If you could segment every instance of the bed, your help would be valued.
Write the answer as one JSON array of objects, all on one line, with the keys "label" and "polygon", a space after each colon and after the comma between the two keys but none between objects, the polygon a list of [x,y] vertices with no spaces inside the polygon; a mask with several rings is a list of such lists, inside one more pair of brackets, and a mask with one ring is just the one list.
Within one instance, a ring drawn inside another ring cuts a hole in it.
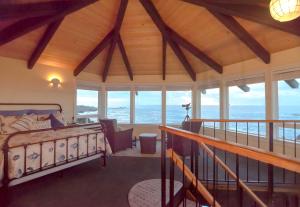
[{"label": "bed", "polygon": [[[14,110],[0,110],[1,129],[0,140],[0,172],[1,188],[5,191],[11,186],[15,185],[55,172],[95,159],[102,158],[103,162],[102,165],[106,166],[106,159],[107,155],[111,154],[111,149],[106,138],[105,127],[99,123],[67,126],[64,124],[58,127],[49,127],[49,121],[52,125],[52,117],[55,116],[60,122],[64,122],[62,107],[58,104],[27,104],[22,103],[14,104],[0,103],[0,106],[29,107],[31,109]],[[19,130],[20,126],[13,128],[8,126],[18,123],[29,115],[31,119],[37,119],[34,122],[35,127],[27,130],[23,129]],[[35,106],[42,107],[50,107],[46,109],[32,109]],[[45,126],[39,126],[42,122]]]}]

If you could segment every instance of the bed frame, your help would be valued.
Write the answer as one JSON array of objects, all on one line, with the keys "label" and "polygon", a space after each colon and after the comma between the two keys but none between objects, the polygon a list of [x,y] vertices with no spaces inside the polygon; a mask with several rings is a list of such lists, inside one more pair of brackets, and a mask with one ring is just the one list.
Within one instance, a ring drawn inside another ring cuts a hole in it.
[{"label": "bed frame", "polygon": [[[66,160],[60,163],[56,163],[56,149],[57,147],[56,142],[60,140],[65,140],[67,144],[65,149],[68,156],[68,140],[75,137],[66,137],[54,140],[50,140],[44,141],[21,145],[10,147],[8,142],[17,135],[30,133],[37,132],[47,131],[52,130],[53,131],[69,128],[83,127],[95,130],[95,132],[77,136],[77,141],[79,145],[79,137],[83,136],[96,135],[101,132],[104,133],[104,137],[106,137],[106,130],[104,125],[100,123],[94,123],[90,124],[85,124],[79,125],[69,126],[53,129],[54,128],[48,129],[34,130],[17,132],[10,135],[6,140],[3,146],[4,164],[4,176],[2,180],[2,190],[1,190],[4,194],[5,199],[4,199],[7,204],[8,191],[8,187],[16,185],[49,174],[60,171],[67,168],[99,158],[103,158],[103,166],[106,166],[106,139],[104,139],[104,150],[97,150],[97,138],[96,141],[96,151],[92,153],[88,153],[88,142],[87,145],[87,154],[84,156],[79,156],[79,147],[77,147],[77,158],[69,160],[67,155]],[[18,147],[24,147],[24,167],[23,174],[20,178],[16,178],[10,179],[9,176],[9,150]],[[40,165],[39,169],[32,172],[26,172],[26,163],[27,147],[31,145],[35,145],[40,144]],[[42,147],[43,143],[54,141],[54,164],[46,167],[42,167]],[[60,104],[52,103],[0,103],[0,106],[50,106],[58,108],[52,111],[57,111],[62,112],[62,108]],[[0,205],[1,203],[1,197],[0,199]]]}]

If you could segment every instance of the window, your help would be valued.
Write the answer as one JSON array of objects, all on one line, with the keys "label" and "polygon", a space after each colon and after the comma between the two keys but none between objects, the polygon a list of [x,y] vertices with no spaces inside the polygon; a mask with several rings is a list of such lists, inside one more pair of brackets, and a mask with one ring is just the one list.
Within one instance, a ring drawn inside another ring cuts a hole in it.
[{"label": "window", "polygon": [[77,122],[82,123],[92,123],[97,122],[99,112],[98,107],[98,91],[94,90],[91,90],[77,89],[76,111],[76,118]]},{"label": "window", "polygon": [[[220,89],[218,88],[213,88],[209,89],[204,89],[200,90],[201,102],[200,117],[203,119],[219,119],[220,117]],[[219,128],[220,124],[219,122],[214,122],[216,123],[211,122],[207,122],[203,124],[206,126],[204,127],[214,127],[214,126]]]},{"label": "window", "polygon": [[[300,120],[300,91],[299,86],[300,82],[300,78],[298,79],[282,80],[278,81],[278,118],[281,120]],[[286,123],[284,131],[283,128],[283,123],[279,128],[279,137],[283,137],[287,139],[293,140],[298,137],[300,138],[300,129],[294,129],[294,124],[292,123]],[[297,123],[296,128],[299,127],[299,123],[298,125]]]},{"label": "window", "polygon": [[211,89],[205,89],[200,91],[201,95],[201,112],[200,117],[204,119],[219,119],[220,117],[220,92],[219,88],[213,88]]},{"label": "window", "polygon": [[107,116],[108,118],[117,119],[118,123],[130,123],[130,91],[108,91],[107,94]]},{"label": "window", "polygon": [[156,123],[161,123],[162,121],[161,115],[162,113],[162,105],[161,107],[162,99],[162,92],[160,91],[138,91],[137,93],[136,91],[135,102],[135,123],[146,124]]},{"label": "window", "polygon": [[[254,84],[245,84],[237,86],[229,86],[229,119],[238,119],[261,120],[265,119],[265,83],[256,83]],[[248,132],[254,134],[265,135],[265,123],[256,124],[258,123],[248,123]],[[237,127],[239,131],[247,132],[247,123],[239,123]],[[229,124],[230,129],[235,130],[235,123]]]},{"label": "window", "polygon": [[[166,94],[166,120],[167,124],[181,124],[181,123],[185,118],[187,114],[187,112],[186,108],[181,105],[186,104],[191,104],[192,102],[192,97],[190,89],[189,91],[167,91]],[[188,115],[191,116],[191,110],[192,109],[188,110]]]},{"label": "window", "polygon": [[[294,88],[289,85],[285,80],[280,80],[282,81],[278,81],[278,118],[281,120],[300,120],[300,91],[299,86]],[[296,81],[299,85],[300,83],[300,78],[298,79],[294,79],[293,81]],[[288,81],[292,81],[293,80],[286,80]]]}]

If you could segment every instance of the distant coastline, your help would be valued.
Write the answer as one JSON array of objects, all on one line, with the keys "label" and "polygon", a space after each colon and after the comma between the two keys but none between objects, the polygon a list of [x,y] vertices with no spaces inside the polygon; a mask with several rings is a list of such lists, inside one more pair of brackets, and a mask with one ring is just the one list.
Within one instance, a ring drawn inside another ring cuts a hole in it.
[{"label": "distant coastline", "polygon": [[88,112],[96,112],[98,109],[97,108],[92,106],[78,105],[77,108],[77,112],[78,114]]}]

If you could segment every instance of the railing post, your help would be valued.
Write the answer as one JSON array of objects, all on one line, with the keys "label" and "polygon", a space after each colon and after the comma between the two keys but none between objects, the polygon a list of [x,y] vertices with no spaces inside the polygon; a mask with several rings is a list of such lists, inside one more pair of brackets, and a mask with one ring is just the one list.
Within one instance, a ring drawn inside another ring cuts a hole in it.
[{"label": "railing post", "polygon": [[161,131],[161,197],[161,206],[164,207],[166,206],[166,156],[165,135],[165,131]]},{"label": "railing post", "polygon": [[[273,165],[269,164],[268,165],[268,188],[269,198],[271,198],[273,193],[273,180],[274,174],[273,169]],[[273,152],[273,140],[274,136],[273,138],[274,128],[274,124],[275,123],[271,122],[269,124],[269,151],[272,152]]]},{"label": "railing post", "polygon": [[[169,205],[170,207],[174,207],[174,167],[173,156],[173,152],[172,150],[172,154],[169,160],[170,162],[170,177],[169,198],[170,198],[169,201]],[[173,150],[173,135],[172,133],[171,137],[169,137],[171,140],[171,147]]]}]

